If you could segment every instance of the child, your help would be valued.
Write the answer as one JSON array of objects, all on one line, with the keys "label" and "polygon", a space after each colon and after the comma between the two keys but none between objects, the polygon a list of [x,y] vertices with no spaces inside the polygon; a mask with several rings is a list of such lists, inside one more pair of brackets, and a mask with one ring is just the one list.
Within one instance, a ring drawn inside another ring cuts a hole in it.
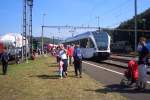
[{"label": "child", "polygon": [[63,76],[63,67],[64,61],[63,63],[62,59],[60,59],[59,64],[59,73],[61,80]]}]

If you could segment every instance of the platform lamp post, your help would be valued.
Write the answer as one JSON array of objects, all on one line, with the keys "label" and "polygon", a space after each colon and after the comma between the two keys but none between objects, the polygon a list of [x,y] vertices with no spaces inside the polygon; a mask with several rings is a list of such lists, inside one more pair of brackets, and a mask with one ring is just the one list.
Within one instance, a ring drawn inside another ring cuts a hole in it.
[{"label": "platform lamp post", "polygon": [[146,26],[146,19],[144,18],[142,20],[143,28],[144,32],[143,30],[142,34],[144,37]]},{"label": "platform lamp post", "polygon": [[[26,21],[27,19],[26,12],[27,14],[26,10],[27,6],[26,8],[27,1],[25,0],[23,0],[23,26],[22,39],[22,60],[24,60],[24,54],[26,51],[26,50],[24,47],[24,39],[25,41],[25,46],[26,48]],[[26,58],[25,56],[25,60],[28,60]]]},{"label": "platform lamp post", "polygon": [[137,0],[134,0],[134,6],[135,10],[134,8],[135,12],[134,20],[135,26],[134,25],[135,34],[135,44],[133,45],[135,45],[134,49],[136,52],[137,44]]},{"label": "platform lamp post", "polygon": [[98,25],[98,29],[100,32],[100,28],[99,21],[100,17],[98,16],[96,17]]},{"label": "platform lamp post", "polygon": [[30,11],[29,22],[29,30],[30,38],[29,36],[30,40],[29,38],[30,42],[29,40],[30,44],[29,46],[30,48],[30,56],[32,56],[33,46],[32,47],[33,42],[32,39],[33,41],[32,36],[32,14],[33,4],[33,0],[27,0],[27,3],[30,8],[29,7]]},{"label": "platform lamp post", "polygon": [[44,21],[46,14],[44,12],[43,14],[42,18],[43,16],[42,21],[42,27],[41,25],[42,29],[41,40],[41,45],[42,49],[41,47],[41,52],[43,55],[44,47],[44,42],[43,38],[44,32]]},{"label": "platform lamp post", "polygon": [[146,28],[146,19],[144,18],[142,19],[143,23],[143,27],[145,31]]}]

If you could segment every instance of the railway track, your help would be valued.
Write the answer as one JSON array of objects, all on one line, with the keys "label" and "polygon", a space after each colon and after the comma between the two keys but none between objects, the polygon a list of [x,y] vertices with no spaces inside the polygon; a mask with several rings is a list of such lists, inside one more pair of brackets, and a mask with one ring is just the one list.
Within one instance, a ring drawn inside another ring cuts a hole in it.
[{"label": "railway track", "polygon": [[[128,65],[128,62],[134,57],[125,56],[121,56],[111,55],[109,59],[107,60],[102,61],[99,63],[102,63],[115,66],[125,68],[123,69],[127,69]],[[150,74],[150,67],[149,65],[147,70],[149,71],[146,73]],[[135,59],[137,60],[139,58],[136,57]],[[149,60],[150,62],[150,59]]]},{"label": "railway track", "polygon": [[[127,67],[122,67],[124,68],[118,67],[116,67],[116,64],[110,64],[109,65],[110,61],[106,63],[95,61],[97,62],[91,61],[87,61],[83,62],[83,71],[91,77],[103,84],[106,88],[106,93],[110,91],[107,91],[108,89],[113,91],[115,92],[122,93],[120,94],[126,97],[130,100],[142,100],[144,98],[146,100],[150,97],[149,92],[150,94],[150,76],[149,74],[147,79],[148,79],[147,83],[148,83],[147,87],[145,91],[135,91],[135,89],[134,85],[130,87],[121,87],[120,85],[120,81],[124,78],[123,74]],[[101,92],[101,89],[97,90]],[[121,63],[120,61],[117,62]],[[124,66],[122,65],[121,65],[119,66]]]}]

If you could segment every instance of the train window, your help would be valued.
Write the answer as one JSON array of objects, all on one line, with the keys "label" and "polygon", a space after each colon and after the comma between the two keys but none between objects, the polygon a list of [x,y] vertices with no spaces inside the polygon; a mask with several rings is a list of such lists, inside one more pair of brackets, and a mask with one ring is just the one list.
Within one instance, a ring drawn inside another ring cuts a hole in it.
[{"label": "train window", "polygon": [[99,33],[100,32],[93,32],[94,37],[98,48],[99,50],[103,50],[107,49],[108,45],[108,38],[107,33],[103,32]]},{"label": "train window", "polygon": [[78,40],[71,42],[74,44],[80,44],[80,41]]},{"label": "train window", "polygon": [[89,37],[86,48],[94,48],[94,45],[91,39]]},{"label": "train window", "polygon": [[89,39],[81,39],[80,42],[80,47],[82,48],[86,48],[88,40]]}]

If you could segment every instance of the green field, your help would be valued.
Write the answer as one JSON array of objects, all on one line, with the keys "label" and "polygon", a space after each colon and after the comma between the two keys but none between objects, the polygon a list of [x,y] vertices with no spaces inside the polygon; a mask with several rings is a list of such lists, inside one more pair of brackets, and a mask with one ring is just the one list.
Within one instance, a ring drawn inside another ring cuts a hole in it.
[{"label": "green field", "polygon": [[[58,76],[58,68],[54,58],[52,57],[40,57],[42,58],[37,58],[33,61],[29,61],[29,63],[25,63],[16,65],[17,64],[11,65],[9,65],[8,74],[7,76],[0,75],[0,100],[125,100],[127,99],[117,93],[111,92],[106,93],[104,88],[103,85],[91,78],[85,74],[83,74],[83,78],[78,78],[74,77],[73,66],[69,66],[68,73],[68,77],[61,80]],[[98,92],[96,91],[100,89],[104,90],[102,92]],[[1,67],[0,70],[1,72]]]}]

